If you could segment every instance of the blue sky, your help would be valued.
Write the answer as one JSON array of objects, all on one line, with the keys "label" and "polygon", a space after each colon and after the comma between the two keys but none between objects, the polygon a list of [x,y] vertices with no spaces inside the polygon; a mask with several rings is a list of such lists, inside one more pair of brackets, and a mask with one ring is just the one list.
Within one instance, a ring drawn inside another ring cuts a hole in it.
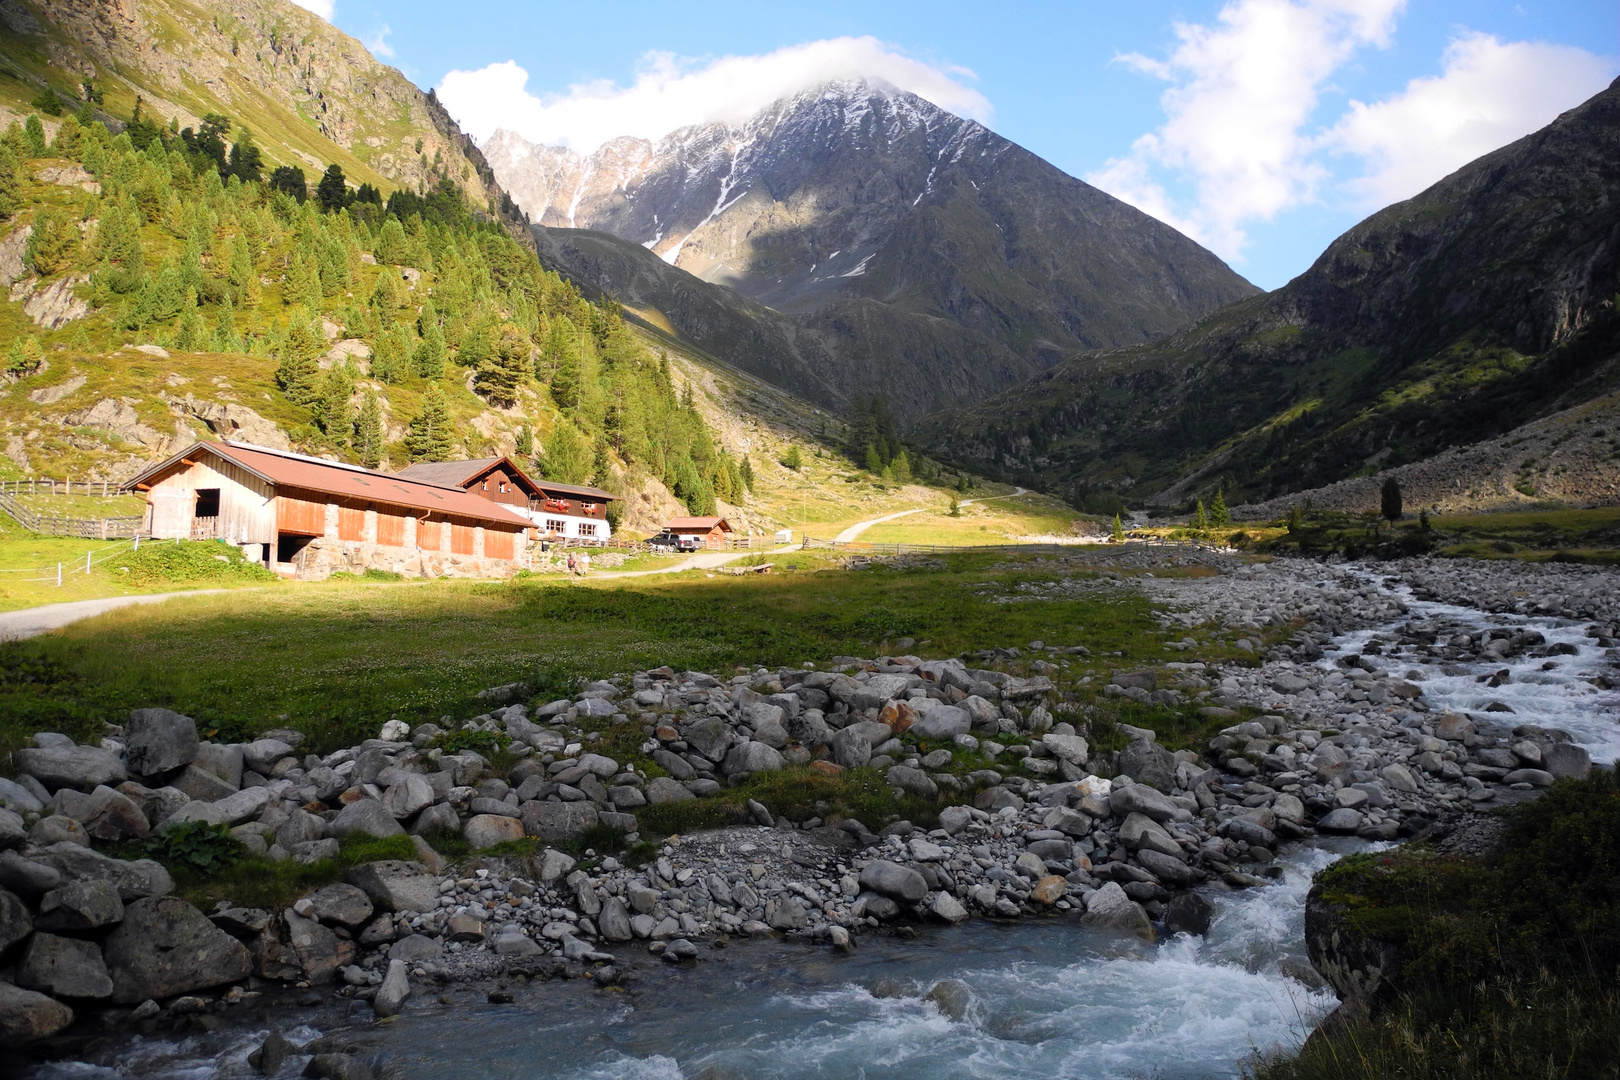
[{"label": "blue sky", "polygon": [[761,90],[847,68],[871,71],[978,120],[1057,165],[1185,229],[1262,287],[1274,288],[1302,271],[1331,240],[1375,208],[1411,194],[1475,156],[1536,128],[1606,85],[1618,72],[1620,9],[1612,0],[1520,3],[1479,0],[1228,0],[1221,2],[926,3],[836,0],[770,3],[488,2],[457,7],[414,0],[306,0],[424,87],[436,87],[466,128],[484,136],[497,124],[579,148],[620,133],[655,136],[669,127],[748,111]]}]

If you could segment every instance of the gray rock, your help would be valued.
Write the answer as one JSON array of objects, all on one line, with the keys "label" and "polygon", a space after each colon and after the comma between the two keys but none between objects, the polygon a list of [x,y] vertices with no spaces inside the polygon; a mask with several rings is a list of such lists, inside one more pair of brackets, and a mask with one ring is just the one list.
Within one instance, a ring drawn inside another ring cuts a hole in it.
[{"label": "gray rock", "polygon": [[582,839],[586,831],[600,820],[598,811],[587,802],[559,803],[532,801],[521,806],[521,820],[527,835],[534,836],[547,843],[565,843]]},{"label": "gray rock", "polygon": [[809,709],[791,716],[783,724],[790,738],[811,749],[828,743],[832,737],[832,732],[826,723],[824,715],[820,709]]},{"label": "gray rock", "polygon": [[[1113,786],[1109,798],[1109,806],[1114,815],[1124,817],[1137,812],[1159,822],[1172,820],[1178,807],[1167,796],[1151,787],[1139,783],[1125,786]],[[1154,745],[1143,743],[1135,743],[1134,745]]]},{"label": "gray rock", "polygon": [[806,923],[806,912],[803,904],[795,897],[780,898],[767,901],[765,922],[773,929],[787,931],[801,929]]},{"label": "gray rock", "polygon": [[22,846],[29,837],[23,818],[9,809],[0,808],[0,849],[8,849]]},{"label": "gray rock", "polygon": [[689,800],[696,798],[684,785],[669,777],[656,777],[648,783],[645,793],[645,801],[655,805],[666,803]]},{"label": "gray rock", "polygon": [[724,759],[734,738],[731,728],[718,717],[711,716],[702,718],[688,726],[683,733],[686,742],[699,754],[710,761],[718,763]]},{"label": "gray rock", "polygon": [[1540,769],[1530,768],[1520,768],[1511,771],[1503,778],[1503,782],[1507,784],[1528,783],[1535,787],[1547,787],[1556,781],[1550,773]]},{"label": "gray rock", "polygon": [[833,734],[830,741],[832,758],[835,763],[846,769],[863,768],[869,763],[872,755],[872,745],[869,739],[861,732],[851,727],[846,727]]},{"label": "gray rock", "polygon": [[409,831],[415,835],[438,832],[459,833],[461,829],[461,820],[454,808],[447,804],[441,803],[426,808],[419,814]]},{"label": "gray rock", "polygon": [[44,809],[44,803],[24,786],[8,778],[0,777],[0,805],[17,813],[38,813]]},{"label": "gray rock", "polygon": [[172,878],[158,862],[146,859],[130,861],[116,859],[74,844],[55,844],[36,854],[35,859],[54,868],[66,878],[104,881],[113,884],[124,902],[171,893],[174,887]]},{"label": "gray rock", "polygon": [[420,934],[410,934],[393,943],[388,950],[388,956],[391,962],[395,961],[416,962],[435,959],[443,955],[443,948],[439,941]]},{"label": "gray rock", "polygon": [[1567,779],[1584,777],[1592,767],[1589,753],[1583,748],[1570,743],[1553,743],[1543,748],[1542,766],[1544,770],[1556,779]]},{"label": "gray rock", "polygon": [[74,1013],[70,1008],[48,996],[0,981],[0,1045],[16,1046],[55,1034],[73,1021]]},{"label": "gray rock", "polygon": [[164,825],[169,826],[195,821],[202,822],[209,825],[228,825],[228,816],[213,803],[200,800],[193,800],[181,806],[170,815]]},{"label": "gray rock", "polygon": [[325,836],[328,824],[319,817],[301,809],[294,809],[276,831],[275,839],[282,847],[290,851],[300,844],[321,839]]},{"label": "gray rock", "polygon": [[296,843],[289,851],[295,863],[302,865],[309,865],[337,858],[341,852],[340,842],[333,837]]},{"label": "gray rock", "polygon": [[128,770],[135,775],[145,777],[166,773],[190,763],[196,758],[199,744],[195,722],[190,718],[165,708],[133,709],[125,729],[125,759]]},{"label": "gray rock", "polygon": [[388,787],[381,800],[384,807],[398,820],[412,816],[435,802],[435,793],[431,784],[420,774],[410,773]]},{"label": "gray rock", "polygon": [[338,937],[334,932],[313,919],[303,917],[293,910],[281,912],[280,917],[286,926],[286,940],[306,979],[313,984],[319,985],[334,981],[339,970],[355,959],[355,946],[351,940]]},{"label": "gray rock", "polygon": [[126,908],[125,918],[106,941],[105,960],[113,982],[112,1000],[119,1004],[137,1004],[151,998],[164,998],[246,979],[252,972],[252,959],[241,943],[217,928],[194,906],[174,896],[159,896],[137,900]]},{"label": "gray rock", "polygon": [[[773,721],[767,721],[756,726],[754,738],[758,741],[780,751],[788,745],[790,738],[786,730],[780,723]],[[777,712],[782,711],[771,706]]]},{"label": "gray rock", "polygon": [[942,1015],[953,1021],[960,1022],[967,1018],[972,1002],[972,993],[966,983],[957,979],[946,979],[935,984],[922,999],[933,1003]]},{"label": "gray rock", "polygon": [[1134,741],[1119,753],[1117,771],[1136,780],[1136,786],[1148,785],[1161,791],[1173,791],[1177,761],[1173,755],[1155,742],[1139,739]]},{"label": "gray rock", "polygon": [[660,747],[653,750],[650,755],[654,761],[677,781],[682,781],[694,779],[696,774],[694,767],[683,758],[676,754]]},{"label": "gray rock", "polygon": [[745,773],[751,774],[760,772],[781,770],[785,763],[782,754],[774,748],[759,742],[751,741],[733,747],[727,754],[722,769],[725,775],[729,776]]},{"label": "gray rock", "polygon": [[1119,884],[1111,880],[1088,896],[1086,913],[1081,920],[1087,925],[1127,932],[1150,943],[1155,940],[1156,935],[1150,919],[1140,904],[1130,899]]},{"label": "gray rock", "polygon": [[525,836],[524,823],[517,818],[493,814],[480,814],[470,818],[463,827],[463,835],[474,850],[483,850],[504,843],[520,840]]},{"label": "gray rock", "polygon": [[969,916],[968,911],[949,892],[939,891],[929,902],[928,909],[936,917],[946,922],[954,924],[966,921]]},{"label": "gray rock", "polygon": [[[59,886],[64,878],[59,871],[42,863],[26,858],[14,851],[0,852],[0,887],[27,897],[39,896]],[[6,946],[0,945],[0,952]]]},{"label": "gray rock", "polygon": [[964,830],[973,819],[972,809],[965,806],[952,806],[941,811],[939,815],[939,826],[950,835],[955,836]]},{"label": "gray rock", "polygon": [[[1227,836],[1231,839],[1274,850],[1277,844],[1276,834],[1271,830],[1248,818],[1238,817],[1229,820],[1227,824]],[[1359,822],[1359,815],[1353,810],[1347,810],[1346,813],[1354,814]]]},{"label": "gray rock", "polygon": [[548,884],[566,876],[576,867],[576,860],[564,853],[548,848],[539,856],[539,877],[541,881]]},{"label": "gray rock", "polygon": [[969,733],[973,725],[973,718],[966,710],[955,706],[941,705],[929,711],[911,725],[909,733],[920,739],[931,741],[945,741],[953,739],[958,735]]},{"label": "gray rock", "polygon": [[212,774],[232,788],[239,788],[244,770],[244,754],[240,744],[225,745],[202,741],[197,747],[196,754],[191,764],[200,770]]},{"label": "gray rock", "polygon": [[6,889],[0,889],[0,954],[25,938],[34,930],[33,920],[26,906],[18,896]]},{"label": "gray rock", "polygon": [[277,761],[292,754],[294,747],[287,742],[274,738],[263,738],[242,746],[245,767],[268,777]]},{"label": "gray rock", "polygon": [[325,886],[310,895],[314,916],[321,922],[339,924],[352,930],[366,922],[374,912],[374,906],[365,893],[357,887],[346,883],[334,883]]},{"label": "gray rock", "polygon": [[863,869],[859,877],[859,884],[864,888],[899,901],[915,903],[923,899],[929,891],[926,880],[917,870],[885,860],[876,860]]},{"label": "gray rock", "polygon": [[408,963],[403,959],[390,959],[387,972],[372,1001],[374,1013],[380,1018],[386,1018],[398,1015],[411,992],[408,976]]},{"label": "gray rock", "polygon": [[430,912],[437,909],[439,893],[437,877],[423,863],[401,860],[381,860],[354,866],[345,876],[347,883],[356,886],[380,908],[390,911]]},{"label": "gray rock", "polygon": [[1137,861],[1163,883],[1174,888],[1183,888],[1195,884],[1198,879],[1197,872],[1180,859],[1164,854],[1159,851],[1145,848],[1137,853]]},{"label": "gray rock", "polygon": [[116,885],[110,881],[90,879],[73,879],[41,897],[36,924],[40,929],[73,933],[93,930],[120,922],[124,916],[124,905]]},{"label": "gray rock", "polygon": [[20,770],[35,778],[48,789],[53,790],[66,787],[88,792],[101,785],[114,786],[128,779],[123,762],[113,753],[98,747],[80,746],[55,746],[47,748],[27,748],[14,751],[13,760]]},{"label": "gray rock", "polygon": [[221,778],[211,771],[199,767],[196,763],[192,762],[169,785],[191,799],[208,802],[224,799],[237,791],[240,786],[239,782],[233,783]]},{"label": "gray rock", "polygon": [[1361,826],[1362,816],[1360,812],[1352,808],[1341,807],[1330,812],[1322,817],[1317,824],[1318,831],[1337,833],[1353,833]]},{"label": "gray rock", "polygon": [[603,902],[601,911],[597,921],[599,932],[604,940],[611,942],[623,942],[631,940],[634,935],[630,925],[630,917],[624,902],[615,896],[610,896]]},{"label": "gray rock", "polygon": [[889,784],[911,794],[932,799],[938,795],[938,786],[927,774],[918,769],[896,764],[886,771],[885,778]]},{"label": "gray rock", "polygon": [[24,951],[16,976],[18,985],[60,997],[94,999],[108,998],[113,992],[113,983],[98,947],[92,942],[41,932],[33,935]]},{"label": "gray rock", "polygon": [[1173,934],[1185,932],[1197,936],[1203,936],[1208,933],[1213,915],[1213,906],[1208,899],[1196,892],[1182,892],[1173,897],[1167,907],[1165,918],[1167,932]]},{"label": "gray rock", "polygon": [[1087,763],[1089,751],[1087,741],[1080,736],[1049,733],[1042,735],[1042,742],[1057,758],[1081,767]]},{"label": "gray rock", "polygon": [[336,837],[365,836],[380,838],[404,834],[405,830],[383,803],[375,799],[359,799],[343,808],[330,824],[331,831]]},{"label": "gray rock", "polygon": [[1178,844],[1157,822],[1141,813],[1131,812],[1120,826],[1119,835],[1121,841],[1131,850],[1149,850],[1180,860],[1185,858]]},{"label": "gray rock", "polygon": [[233,826],[258,818],[272,798],[266,788],[255,787],[238,791],[212,804],[223,817],[226,824]]}]

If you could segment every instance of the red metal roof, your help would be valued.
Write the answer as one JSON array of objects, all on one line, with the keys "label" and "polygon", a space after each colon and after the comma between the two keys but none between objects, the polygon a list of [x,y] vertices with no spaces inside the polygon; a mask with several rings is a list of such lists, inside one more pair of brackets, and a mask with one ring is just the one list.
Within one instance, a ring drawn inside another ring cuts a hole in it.
[{"label": "red metal roof", "polygon": [[532,526],[531,520],[472,493],[351,466],[263,448],[213,441],[197,443],[166,461],[139,474],[125,485],[130,488],[165,470],[169,466],[201,451],[211,452],[243,468],[271,484],[335,496],[364,500],[470,519],[513,530]]},{"label": "red metal roof", "polygon": [[719,525],[724,527],[725,531],[732,531],[728,523],[722,517],[676,517],[671,519],[666,527],[673,531],[708,531]]}]

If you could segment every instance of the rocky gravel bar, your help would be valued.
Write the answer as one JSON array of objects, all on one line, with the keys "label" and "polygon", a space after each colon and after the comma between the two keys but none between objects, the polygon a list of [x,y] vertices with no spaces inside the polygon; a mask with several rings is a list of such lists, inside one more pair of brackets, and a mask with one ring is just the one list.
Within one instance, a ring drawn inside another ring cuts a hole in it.
[{"label": "rocky gravel bar", "polygon": [[[943,661],[900,655],[729,675],[656,669],[594,682],[570,698],[536,703],[518,683],[484,691],[488,711],[456,725],[386,723],[376,739],[326,755],[299,753],[305,736],[287,728],[242,745],[201,742],[192,719],[165,709],[139,709],[95,746],[44,733],[14,755],[17,780],[0,779],[0,1037],[13,1044],[47,1038],[82,1016],[107,1029],[178,1030],[217,1026],[232,1007],[282,985],[365,1001],[383,1018],[428,986],[472,979],[587,977],[606,987],[633,977],[638,963],[694,961],[736,936],[773,937],[849,951],[862,935],[927,922],[1067,916],[1144,938],[1207,930],[1210,906],[1197,887],[1262,888],[1275,876],[1278,846],[1324,833],[1396,841],[1587,771],[1590,757],[1566,732],[1433,708],[1409,665],[1596,653],[1619,659],[1615,574],[1585,568],[1418,561],[1367,567],[1251,562],[1220,552],[1170,556],[1131,548],[1118,555],[1051,560],[1052,579],[1001,596],[1008,603],[1081,590],[1144,589],[1171,634],[1165,663],[1081,680],[1090,698],[1051,681],[1086,650],[1036,642]],[[279,912],[222,905],[207,914],[173,895],[174,882],[158,862],[109,858],[91,845],[133,840],[185,820],[222,824],[251,851],[310,864],[334,857],[344,836],[410,836],[418,858],[365,863]],[[793,767],[825,772],[873,769],[897,790],[939,805],[936,828],[904,821],[787,820],[749,802],[749,823],[662,840],[641,866],[580,847],[598,825],[638,842],[646,806],[712,797],[755,774]],[[1089,724],[1112,697],[1199,709],[1204,719],[1233,721],[1200,752],[1164,749],[1151,731],[1122,725],[1124,748],[1099,754]],[[1579,648],[1523,627],[1484,631],[1408,611],[1412,596],[1463,606],[1593,620]],[[1218,665],[1176,658],[1210,628],[1237,634],[1259,663]],[[516,763],[497,776],[483,754],[439,748],[454,731],[492,732]],[[643,737],[636,762],[596,752],[603,726],[634,725]],[[457,831],[476,854],[449,866],[422,837]],[[1153,577],[1168,559],[1213,567],[1213,577]],[[260,1068],[299,1050],[277,1034],[259,1051]],[[1354,655],[1336,646],[1342,635],[1383,628]],[[535,855],[498,854],[500,844],[535,838]],[[961,753],[990,764],[962,775],[948,770]],[[338,1076],[341,1061],[309,1074]]]}]

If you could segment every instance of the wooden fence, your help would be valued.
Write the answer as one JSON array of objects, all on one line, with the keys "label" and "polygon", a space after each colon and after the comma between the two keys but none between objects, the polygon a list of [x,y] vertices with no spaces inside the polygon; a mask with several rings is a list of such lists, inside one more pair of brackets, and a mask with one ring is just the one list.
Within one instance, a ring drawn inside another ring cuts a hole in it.
[{"label": "wooden fence", "polygon": [[103,540],[130,539],[143,534],[144,516],[81,518],[37,512],[23,505],[17,497],[21,495],[52,495],[65,496],[73,494],[101,497],[110,497],[118,493],[117,485],[109,481],[81,481],[42,479],[0,481],[0,509],[11,516],[26,529],[39,534]]}]

